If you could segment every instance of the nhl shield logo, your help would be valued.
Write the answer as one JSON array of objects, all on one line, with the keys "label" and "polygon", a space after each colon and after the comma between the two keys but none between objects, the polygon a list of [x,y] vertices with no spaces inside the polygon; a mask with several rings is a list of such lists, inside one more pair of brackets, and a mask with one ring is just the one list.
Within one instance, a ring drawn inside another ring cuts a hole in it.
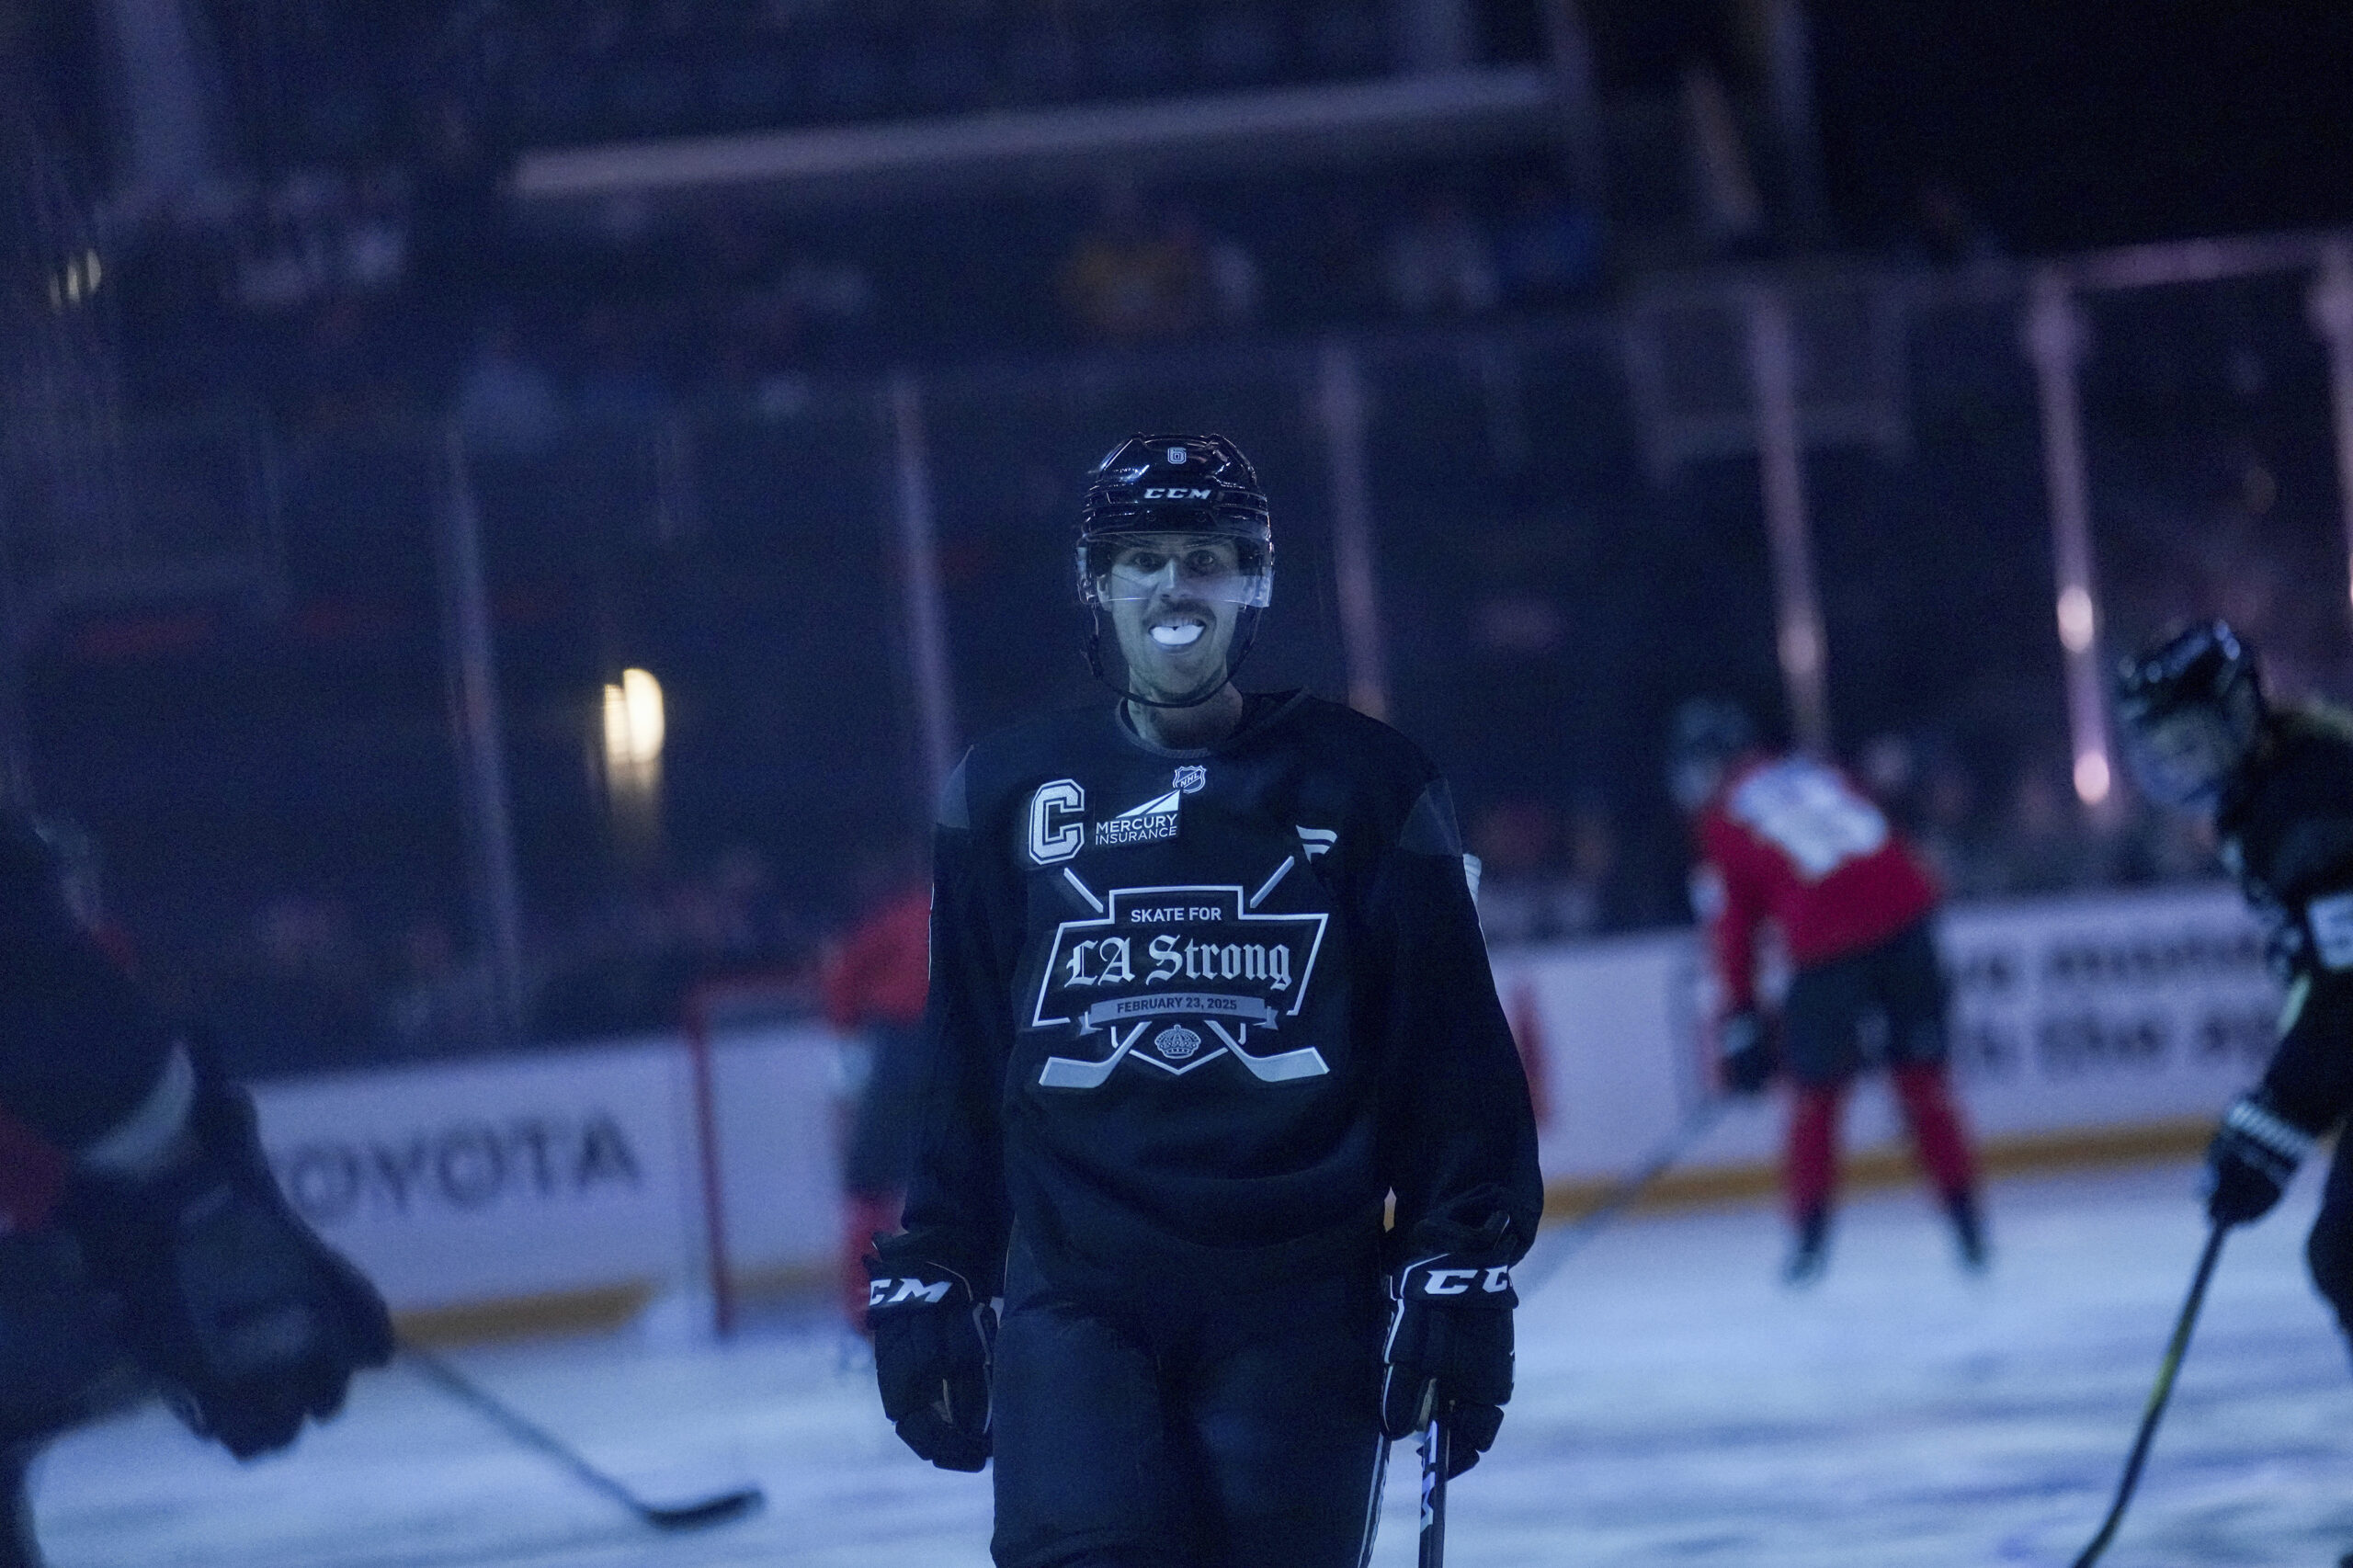
[{"label": "nhl shield logo", "polygon": [[1181,766],[1176,768],[1173,778],[1173,787],[1180,792],[1188,794],[1198,792],[1206,786],[1207,770],[1204,765],[1194,764]]}]

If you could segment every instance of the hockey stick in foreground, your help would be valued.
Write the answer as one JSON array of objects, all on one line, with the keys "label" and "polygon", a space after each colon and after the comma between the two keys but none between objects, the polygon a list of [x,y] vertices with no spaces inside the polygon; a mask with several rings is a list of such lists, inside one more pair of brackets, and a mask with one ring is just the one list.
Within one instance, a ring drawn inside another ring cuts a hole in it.
[{"label": "hockey stick in foreground", "polygon": [[2137,1437],[2127,1461],[2111,1508],[2096,1536],[2075,1561],[2072,1568],[2091,1568],[2110,1542],[2133,1494],[2139,1476],[2190,1339],[2192,1330],[2229,1228],[2218,1222],[2212,1227],[2147,1403]]},{"label": "hockey stick in foreground", "polygon": [[1679,1161],[1717,1123],[1731,1097],[1717,1095],[1700,1102],[1668,1137],[1662,1141],[1644,1162],[1615,1187],[1589,1211],[1540,1237],[1529,1255],[1512,1271],[1522,1299],[1544,1286],[1563,1264],[1631,1205],[1653,1182]]},{"label": "hockey stick in foreground", "polygon": [[1450,1448],[1449,1438],[1443,1416],[1434,1411],[1436,1386],[1435,1380],[1425,1388],[1422,1429],[1419,1444],[1421,1459],[1421,1504],[1419,1520],[1417,1568],[1443,1568],[1447,1471]]},{"label": "hockey stick in foreground", "polygon": [[509,1408],[437,1355],[404,1341],[400,1352],[415,1370],[452,1397],[474,1410],[518,1442],[548,1457],[594,1490],[616,1501],[652,1528],[665,1531],[681,1531],[716,1525],[746,1515],[763,1505],[764,1495],[756,1487],[745,1488],[693,1503],[665,1506],[646,1503],[616,1481],[590,1465],[569,1447]]}]

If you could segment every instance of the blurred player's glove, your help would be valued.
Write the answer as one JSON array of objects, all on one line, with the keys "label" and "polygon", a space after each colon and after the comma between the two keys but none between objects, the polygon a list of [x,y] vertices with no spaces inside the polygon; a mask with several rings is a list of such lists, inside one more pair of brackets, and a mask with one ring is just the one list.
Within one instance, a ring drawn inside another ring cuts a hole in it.
[{"label": "blurred player's glove", "polygon": [[1498,1213],[1480,1231],[1434,1222],[1420,1227],[1415,1242],[1444,1248],[1404,1265],[1390,1283],[1394,1305],[1383,1358],[1382,1423],[1390,1438],[1404,1437],[1418,1430],[1433,1412],[1446,1417],[1450,1434],[1449,1479],[1471,1468],[1495,1439],[1512,1388],[1514,1291],[1510,1278],[1509,1221]]},{"label": "blurred player's glove", "polygon": [[2279,1200],[2302,1161],[2315,1145],[2314,1136],[2279,1117],[2258,1092],[2241,1098],[2228,1112],[2208,1149],[2204,1189],[2209,1216],[2215,1224],[2233,1226],[2250,1222],[2265,1215]]},{"label": "blurred player's glove", "polygon": [[933,1260],[935,1237],[923,1232],[878,1239],[875,1253],[864,1258],[870,1278],[867,1323],[873,1335],[875,1366],[883,1408],[903,1441],[919,1457],[943,1469],[978,1472],[992,1455],[989,1384],[995,1324],[988,1302],[977,1299],[965,1273]]},{"label": "blurred player's glove", "polygon": [[138,1174],[77,1172],[61,1213],[84,1247],[94,1280],[121,1300],[125,1333],[135,1360],[159,1381],[168,1403],[191,1428],[244,1460],[285,1447],[295,1439],[306,1417],[325,1418],[339,1411],[354,1369],[385,1364],[394,1346],[385,1305],[369,1282],[296,1217],[279,1192],[258,1143],[252,1101],[243,1091],[221,1083],[198,1084],[183,1138],[161,1167]]},{"label": "blurred player's glove", "polygon": [[1752,1009],[1727,1015],[1717,1027],[1722,1084],[1730,1094],[1745,1096],[1760,1093],[1770,1080],[1779,1065],[1771,1030],[1762,1015]]}]

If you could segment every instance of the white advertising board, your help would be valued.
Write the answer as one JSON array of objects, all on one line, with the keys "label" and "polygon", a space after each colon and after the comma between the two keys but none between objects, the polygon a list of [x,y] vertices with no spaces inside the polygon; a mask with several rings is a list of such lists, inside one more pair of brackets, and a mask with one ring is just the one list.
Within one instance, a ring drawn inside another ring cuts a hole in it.
[{"label": "white advertising board", "polygon": [[[620,1285],[692,1292],[708,1278],[704,1206],[688,1056],[678,1040],[667,1036],[496,1061],[433,1064],[259,1086],[264,1142],[295,1206],[377,1279],[397,1309],[437,1308]],[[1941,921],[1942,945],[1954,979],[1955,1075],[1969,1117],[1982,1139],[2097,1131],[2215,1115],[2254,1077],[2269,1052],[2278,998],[2254,924],[2229,888],[2208,887],[1953,909]],[[1547,1181],[1602,1181],[1623,1172],[1675,1127],[1708,1089],[1699,1027],[1704,1011],[1696,939],[1679,931],[1496,954],[1496,982],[1530,1069]],[[841,1119],[834,1037],[815,1025],[788,1023],[721,1034],[712,1062],[727,1246],[738,1279],[824,1270],[839,1246],[837,1175]],[[1688,1162],[1698,1168],[1763,1165],[1775,1159],[1781,1128],[1778,1099],[1768,1096],[1729,1114]],[[1887,1096],[1873,1083],[1857,1094],[1846,1145],[1870,1149],[1898,1134]]]},{"label": "white advertising board", "polygon": [[[614,1286],[696,1290],[708,1277],[707,1229],[688,1058],[676,1038],[661,1037],[509,1059],[410,1067],[256,1086],[263,1137],[274,1169],[294,1206],[331,1242],[368,1270],[397,1310],[419,1310]],[[739,1277],[826,1267],[837,1248],[835,1039],[820,1028],[791,1024],[723,1037],[713,1062],[723,1209],[732,1263]]]},{"label": "white advertising board", "polygon": [[[2104,1131],[2218,1114],[2258,1073],[2271,1048],[2279,994],[2263,963],[2260,933],[2233,889],[2215,886],[1966,906],[1941,917],[1940,941],[1953,981],[1954,1075],[1969,1118],[1982,1139]],[[1696,937],[1674,933],[1495,955],[1498,985],[1526,1054],[1535,1054],[1543,1168],[1548,1180],[1593,1180],[1624,1170],[1673,1129],[1707,1089],[1699,1025],[1705,1013]],[[1772,1096],[1728,1115],[1688,1162],[1699,1168],[1769,1163],[1780,1133]],[[1859,1089],[1848,1119],[1847,1147],[1879,1147],[1898,1135],[1890,1098],[1875,1080]]]},{"label": "white advertising board", "polygon": [[262,1137],[282,1187],[298,1210],[375,1279],[395,1309],[413,1310],[679,1277],[692,1263],[695,1168],[676,1049],[642,1042],[515,1059],[428,1065],[257,1086]]}]

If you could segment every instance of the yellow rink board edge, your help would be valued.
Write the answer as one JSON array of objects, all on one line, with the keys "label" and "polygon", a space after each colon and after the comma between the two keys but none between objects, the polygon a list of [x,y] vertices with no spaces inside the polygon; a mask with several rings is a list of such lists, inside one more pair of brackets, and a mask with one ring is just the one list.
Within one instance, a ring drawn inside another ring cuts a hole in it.
[{"label": "yellow rink board edge", "polygon": [[[2214,1118],[2195,1118],[2112,1129],[2021,1135],[1984,1141],[1976,1146],[1981,1168],[1987,1176],[2038,1174],[2169,1162],[2200,1155],[2215,1131]],[[1654,1183],[1635,1207],[1654,1210],[1765,1199],[1779,1193],[1779,1171],[1776,1165],[1753,1165],[1669,1171]],[[1919,1171],[1908,1149],[1899,1143],[1847,1153],[1841,1160],[1842,1188],[1848,1191],[1894,1188],[1919,1181]],[[1574,1219],[1600,1202],[1617,1184],[1608,1178],[1549,1183],[1545,1212],[1547,1222]]]}]

